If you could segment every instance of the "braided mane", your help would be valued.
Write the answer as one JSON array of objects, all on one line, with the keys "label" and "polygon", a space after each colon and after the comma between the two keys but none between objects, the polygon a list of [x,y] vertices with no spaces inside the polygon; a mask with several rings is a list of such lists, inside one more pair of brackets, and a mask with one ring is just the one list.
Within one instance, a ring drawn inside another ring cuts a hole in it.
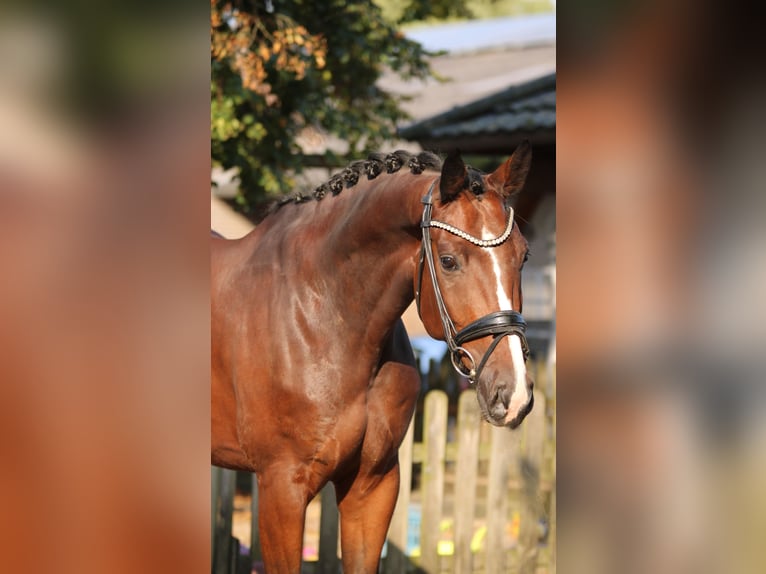
[{"label": "braided mane", "polygon": [[312,201],[320,201],[329,195],[335,196],[341,193],[344,189],[354,187],[362,177],[372,180],[382,174],[390,174],[395,173],[406,167],[414,174],[419,174],[426,170],[441,171],[442,161],[435,153],[425,151],[415,154],[402,150],[398,150],[388,154],[377,152],[370,153],[367,159],[355,161],[310,192],[299,192],[276,200],[271,206],[267,214],[269,215],[277,211],[284,205],[306,203]]}]

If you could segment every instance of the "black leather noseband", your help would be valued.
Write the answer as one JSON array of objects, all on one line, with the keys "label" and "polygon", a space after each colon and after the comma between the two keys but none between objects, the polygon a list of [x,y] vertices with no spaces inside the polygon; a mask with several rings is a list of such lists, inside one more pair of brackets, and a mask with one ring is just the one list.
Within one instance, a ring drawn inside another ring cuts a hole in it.
[{"label": "black leather noseband", "polygon": [[[432,202],[432,194],[436,181],[435,179],[423,201],[424,207],[421,225],[423,235],[418,270],[418,283],[416,293],[416,301],[419,315],[421,311],[421,292],[424,264],[428,266],[438,310],[453,366],[459,374],[466,377],[472,383],[476,382],[489,357],[503,338],[512,335],[517,335],[520,339],[525,361],[529,354],[529,347],[525,336],[526,322],[519,312],[511,310],[500,310],[484,316],[457,331],[448,313],[436,276],[430,229],[436,226],[484,248],[490,248],[501,244],[509,238],[513,223],[513,212],[511,211],[506,232],[498,238],[487,240],[475,238],[451,225],[431,220]],[[461,345],[488,336],[494,338],[477,367],[471,353]],[[468,360],[470,366],[466,367],[464,359]]]}]

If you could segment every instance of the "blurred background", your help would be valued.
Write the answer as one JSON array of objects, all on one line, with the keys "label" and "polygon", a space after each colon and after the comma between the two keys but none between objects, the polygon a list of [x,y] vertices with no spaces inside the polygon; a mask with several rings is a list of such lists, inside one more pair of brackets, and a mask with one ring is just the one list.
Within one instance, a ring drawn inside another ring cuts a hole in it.
[{"label": "blurred background", "polygon": [[[462,56],[437,53],[445,47],[429,36],[431,17],[441,20],[462,17],[454,6],[449,15],[433,13],[441,3],[382,6],[379,28],[367,29],[377,66],[342,68],[342,54],[333,55],[305,25],[291,34],[306,47],[283,62],[287,75],[259,95],[262,107],[240,125],[227,122],[227,97],[216,101],[216,73],[231,74],[232,61],[211,72],[211,14],[223,5],[200,3],[101,4],[6,3],[0,12],[0,540],[7,570],[63,572],[210,571],[208,196],[211,182],[211,138],[216,197],[247,220],[255,201],[230,189],[235,161],[247,161],[235,144],[240,132],[266,137],[257,125],[266,119],[305,137],[305,152],[325,178],[333,153],[344,166],[348,155],[404,138],[404,129],[553,72],[537,59],[528,75],[486,47],[487,67],[453,68]],[[556,10],[556,562],[562,572],[761,572],[766,569],[763,392],[764,162],[760,158],[764,114],[763,35],[750,5],[687,1],[569,2]],[[292,115],[262,114],[283,80],[287,85],[301,75],[340,96],[364,86],[375,116],[354,111],[346,124],[336,110],[309,109],[338,130],[303,131]],[[251,187],[264,198],[309,184],[309,176],[277,161],[292,154],[289,144],[273,144],[269,164],[281,167]],[[379,90],[408,96],[439,88],[438,75],[457,77],[430,110],[415,99],[392,104]],[[263,91],[256,60],[239,64]],[[508,27],[502,50],[513,50],[522,32]],[[466,3],[476,17],[502,2]],[[492,37],[490,29],[458,35],[475,43]],[[533,1],[506,16],[532,16],[539,8]],[[323,73],[336,56],[342,85]],[[252,3],[272,13],[285,2]],[[525,56],[545,47],[527,45]]]},{"label": "blurred background", "polygon": [[181,6],[171,4],[7,2],[0,9],[0,458],[0,543],[4,572],[191,572],[201,564],[209,569],[209,260],[207,240],[210,160],[209,93],[209,6],[205,3]]},{"label": "blurred background", "polygon": [[558,315],[557,453],[559,529],[558,562],[566,572],[761,572],[766,564],[758,534],[764,526],[764,467],[763,304],[758,296],[763,286],[764,172],[755,150],[764,119],[763,39],[741,3],[647,2],[577,2],[558,7],[557,233]]}]

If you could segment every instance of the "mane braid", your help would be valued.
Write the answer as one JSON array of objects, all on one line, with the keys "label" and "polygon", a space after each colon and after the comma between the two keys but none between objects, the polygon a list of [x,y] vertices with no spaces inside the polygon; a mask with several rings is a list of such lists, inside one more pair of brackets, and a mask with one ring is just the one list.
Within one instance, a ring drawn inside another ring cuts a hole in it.
[{"label": "mane braid", "polygon": [[[441,171],[442,162],[439,156],[431,152],[421,152],[417,154],[413,154],[404,150],[397,150],[388,154],[377,152],[370,153],[366,160],[358,160],[354,161],[341,171],[309,192],[299,192],[275,200],[267,210],[264,218],[278,211],[282,207],[289,204],[300,204],[314,200],[319,201],[323,199],[329,194],[335,196],[340,194],[344,188],[353,188],[364,174],[368,180],[374,179],[384,172],[389,174],[397,172],[406,166],[413,174],[418,175],[427,170],[434,171]],[[474,191],[477,195],[483,192],[483,188],[479,191]]]},{"label": "mane braid", "polygon": [[365,170],[365,160],[357,160],[347,167],[341,174],[346,183],[346,187],[351,187],[357,183],[360,176]]},{"label": "mane braid", "polygon": [[342,190],[344,186],[344,182],[342,177],[340,174],[336,174],[329,180],[328,185],[333,195],[338,195]]},{"label": "mane braid", "polygon": [[407,165],[412,155],[410,153],[403,150],[398,150],[386,156],[385,162],[387,173],[393,173],[398,171],[402,166]]},{"label": "mane braid", "polygon": [[377,152],[373,152],[368,157],[364,166],[368,179],[373,179],[382,172],[385,167],[385,154]]}]

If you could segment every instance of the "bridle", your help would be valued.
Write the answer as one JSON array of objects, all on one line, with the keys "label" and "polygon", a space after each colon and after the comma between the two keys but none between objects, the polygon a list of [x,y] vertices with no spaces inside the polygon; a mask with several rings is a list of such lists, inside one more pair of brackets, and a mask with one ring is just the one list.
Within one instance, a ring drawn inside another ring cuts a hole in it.
[{"label": "bridle", "polygon": [[[511,208],[506,229],[503,234],[493,239],[479,239],[449,224],[431,219],[433,190],[437,180],[434,180],[425,196],[421,200],[424,205],[421,223],[422,237],[420,257],[418,267],[418,282],[415,296],[418,312],[422,320],[420,296],[422,289],[424,262],[427,264],[442,325],[452,364],[457,372],[468,379],[471,384],[475,383],[493,351],[504,337],[517,334],[521,342],[525,360],[529,354],[529,348],[525,335],[526,323],[519,311],[501,310],[485,315],[458,331],[450,317],[437,281],[433,253],[430,228],[438,228],[444,230],[483,248],[491,248],[502,244],[510,237],[513,227],[513,212]],[[466,343],[488,336],[495,337],[477,366],[475,360],[469,351],[462,346]],[[463,358],[468,360],[470,369],[463,362]]]}]

